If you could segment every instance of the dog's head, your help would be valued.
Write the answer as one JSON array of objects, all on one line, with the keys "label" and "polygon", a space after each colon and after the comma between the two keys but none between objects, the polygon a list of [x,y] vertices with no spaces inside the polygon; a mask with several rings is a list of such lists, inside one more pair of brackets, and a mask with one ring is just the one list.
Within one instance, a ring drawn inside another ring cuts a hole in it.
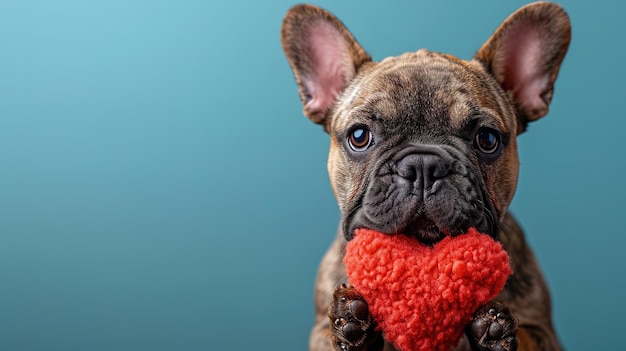
[{"label": "dog's head", "polygon": [[319,7],[300,5],[290,9],[282,26],[282,44],[296,80],[306,116],[324,127],[331,139],[328,169],[333,190],[341,209],[344,234],[350,240],[354,229],[364,227],[391,234],[401,232],[415,236],[423,242],[434,242],[446,235],[455,235],[473,227],[494,236],[498,235],[498,224],[504,215],[515,191],[518,172],[516,137],[525,130],[528,123],[545,116],[552,98],[554,83],[570,41],[570,26],[568,16],[558,5],[550,3],[534,3],[521,8],[504,21],[469,62],[449,55],[422,50],[374,62],[339,20]]}]

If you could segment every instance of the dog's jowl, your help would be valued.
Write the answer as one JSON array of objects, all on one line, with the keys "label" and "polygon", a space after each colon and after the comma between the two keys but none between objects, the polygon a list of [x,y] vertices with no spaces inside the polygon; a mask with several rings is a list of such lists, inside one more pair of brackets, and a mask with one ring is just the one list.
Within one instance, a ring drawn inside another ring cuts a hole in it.
[{"label": "dog's jowl", "polygon": [[344,246],[357,228],[368,228],[391,235],[401,233],[412,236],[423,243],[434,244],[446,236],[460,234],[473,227],[498,239],[508,253],[513,274],[497,299],[477,311],[458,344],[458,350],[560,350],[552,323],[550,297],[542,273],[516,221],[507,211],[515,191],[518,174],[517,136],[524,132],[528,124],[546,115],[553,96],[554,84],[570,41],[570,22],[562,7],[552,3],[540,2],[524,6],[507,18],[469,61],[424,49],[374,62],[341,22],[327,11],[311,5],[299,5],[288,11],[282,26],[282,45],[296,80],[305,115],[313,122],[321,125],[330,137],[328,168],[332,188],[341,210],[341,223],[335,240],[321,262],[316,283],[316,318],[309,344],[310,350],[394,350],[369,315],[366,302],[355,289],[342,283],[347,279],[341,258]]}]

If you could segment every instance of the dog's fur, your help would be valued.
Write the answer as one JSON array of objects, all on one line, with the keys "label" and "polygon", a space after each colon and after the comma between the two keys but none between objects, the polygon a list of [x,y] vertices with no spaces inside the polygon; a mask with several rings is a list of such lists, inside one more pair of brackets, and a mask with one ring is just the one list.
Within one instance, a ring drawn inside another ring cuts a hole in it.
[{"label": "dog's fur", "polygon": [[331,135],[328,168],[331,184],[341,211],[341,223],[336,239],[321,262],[316,285],[317,316],[308,347],[312,350],[373,350],[393,348],[372,325],[364,323],[363,311],[359,310],[359,318],[354,318],[355,306],[362,308],[358,291],[339,284],[346,276],[342,261],[344,247],[356,228],[366,227],[393,235],[399,233],[409,234],[426,243],[435,243],[445,235],[455,235],[474,227],[497,238],[508,252],[514,273],[498,298],[504,305],[493,303],[477,311],[457,349],[490,350],[533,350],[560,350],[552,323],[549,292],[537,262],[520,228],[508,211],[516,187],[518,172],[517,136],[525,131],[527,124],[547,114],[559,68],[569,45],[570,25],[568,17],[561,7],[552,3],[541,2],[524,6],[506,19],[469,62],[449,55],[422,50],[374,62],[339,20],[325,10],[309,5],[297,5],[286,14],[282,29],[282,45],[295,77],[306,115]]}]

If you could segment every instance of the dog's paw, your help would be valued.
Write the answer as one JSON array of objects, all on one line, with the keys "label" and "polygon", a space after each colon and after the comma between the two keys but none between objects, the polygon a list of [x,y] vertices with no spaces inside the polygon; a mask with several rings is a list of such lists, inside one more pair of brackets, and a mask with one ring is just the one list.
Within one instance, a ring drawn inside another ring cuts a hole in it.
[{"label": "dog's paw", "polygon": [[500,303],[496,302],[492,302],[477,311],[472,322],[467,327],[466,333],[470,342],[476,350],[487,351],[516,351],[518,346],[517,327],[517,320],[507,307]]},{"label": "dog's paw", "polygon": [[384,343],[381,332],[376,331],[376,325],[370,315],[367,303],[357,290],[343,284],[333,292],[333,302],[329,309],[329,314],[332,332],[331,340],[336,350],[342,351],[380,350]]}]

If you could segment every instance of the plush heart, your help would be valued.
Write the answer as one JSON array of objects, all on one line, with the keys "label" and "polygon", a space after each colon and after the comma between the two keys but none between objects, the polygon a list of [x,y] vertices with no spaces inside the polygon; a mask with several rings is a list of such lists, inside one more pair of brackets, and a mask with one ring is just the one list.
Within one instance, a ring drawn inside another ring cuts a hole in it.
[{"label": "plush heart", "polygon": [[357,229],[354,237],[347,245],[344,261],[350,282],[362,295],[368,303],[370,312],[387,339],[402,351],[446,351],[459,342],[465,327],[477,309],[494,298],[502,289],[511,271],[507,254],[498,242],[472,228],[465,234],[446,238],[432,246],[421,244],[416,239],[403,235],[389,235],[366,229]]}]

